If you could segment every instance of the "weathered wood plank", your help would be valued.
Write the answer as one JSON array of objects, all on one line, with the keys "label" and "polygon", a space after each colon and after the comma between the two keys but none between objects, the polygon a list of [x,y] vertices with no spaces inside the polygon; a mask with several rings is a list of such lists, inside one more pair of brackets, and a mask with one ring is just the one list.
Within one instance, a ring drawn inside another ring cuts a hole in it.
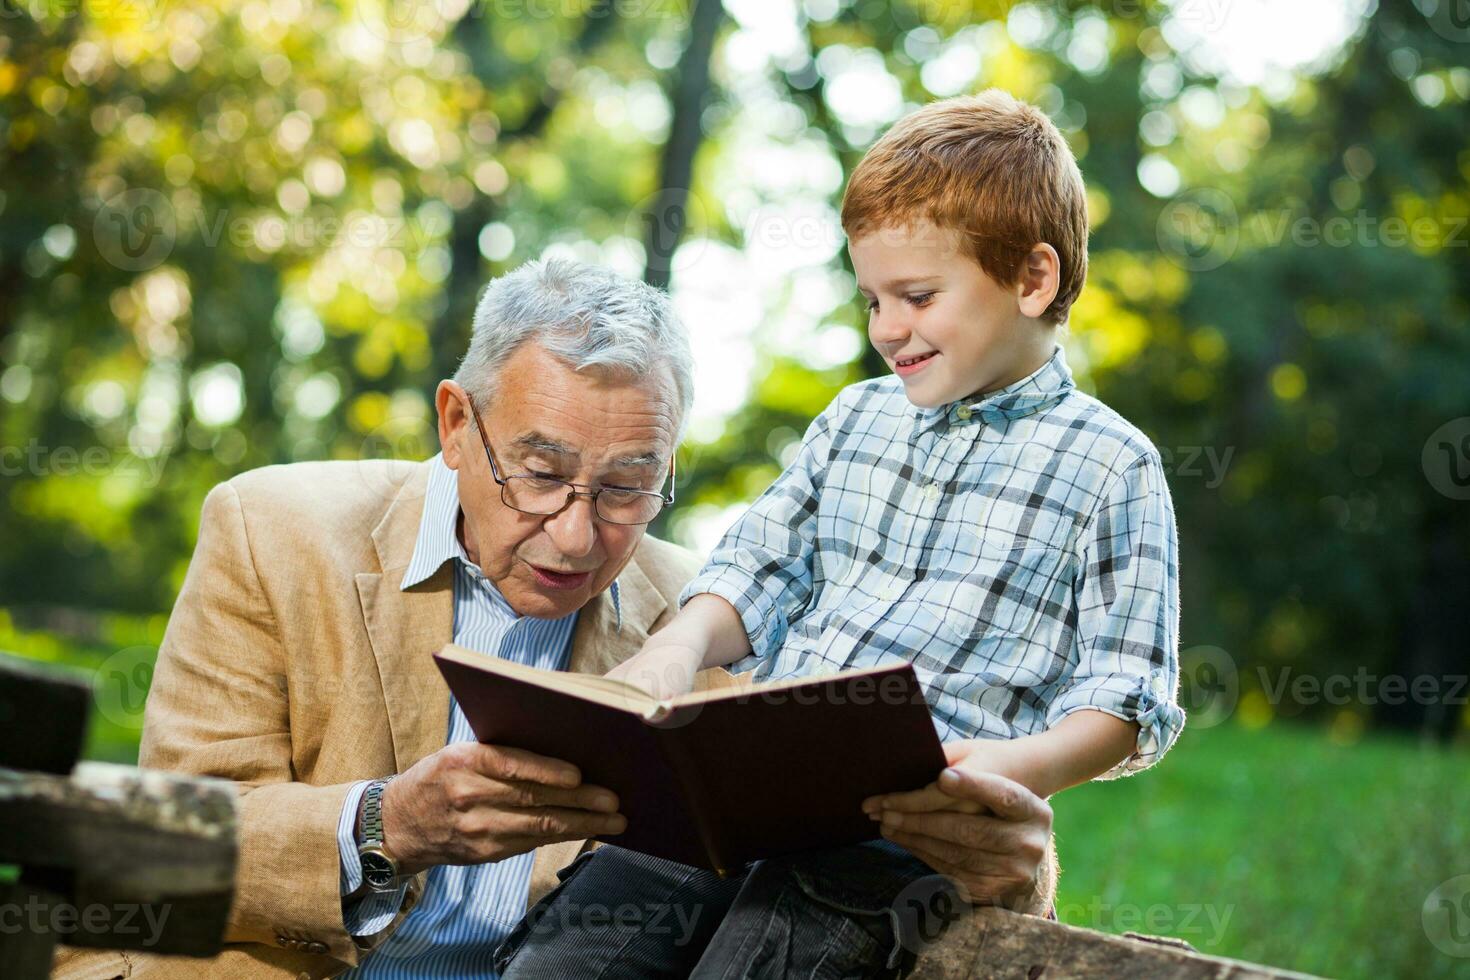
[{"label": "weathered wood plank", "polygon": [[915,980],[1111,980],[1122,977],[1156,980],[1308,980],[1309,976],[1230,959],[1200,955],[1172,943],[1120,937],[995,908],[980,908],[963,914],[920,957],[912,976]]},{"label": "weathered wood plank", "polygon": [[24,881],[60,894],[59,904],[30,915],[44,918],[56,938],[69,944],[201,956],[218,952],[233,892],[236,857],[236,790],[231,782],[97,763],[80,763],[70,777],[0,769],[0,860],[24,865]]}]

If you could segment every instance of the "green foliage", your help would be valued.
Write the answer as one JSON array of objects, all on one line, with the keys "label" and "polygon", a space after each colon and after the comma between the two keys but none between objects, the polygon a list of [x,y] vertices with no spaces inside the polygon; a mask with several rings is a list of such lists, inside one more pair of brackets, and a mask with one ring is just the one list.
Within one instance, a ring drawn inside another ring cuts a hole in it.
[{"label": "green foliage", "polygon": [[[666,93],[686,27],[682,5],[577,5],[520,20],[472,3],[456,22],[385,24],[379,8],[235,0],[209,7],[31,4],[8,20],[0,70],[0,378],[5,605],[165,611],[183,575],[201,499],[213,483],[252,466],[322,457],[425,456],[434,450],[432,391],[463,350],[473,297],[489,276],[555,245],[597,261],[636,262],[671,105]],[[954,88],[932,69],[956,49],[976,51],[967,90],[999,84],[1044,107],[1069,135],[1089,184],[1094,226],[1090,283],[1074,311],[1068,345],[1081,382],[1146,429],[1170,458],[1184,555],[1184,641],[1227,648],[1250,686],[1250,666],[1445,674],[1459,646],[1450,611],[1470,593],[1470,511],[1426,481],[1420,455],[1437,427],[1470,411],[1467,315],[1467,51],[1447,25],[1395,0],[1380,3],[1327,72],[1256,90],[1212,77],[1171,42],[1167,6],[845,5],[796,21],[795,48],[751,68],[752,29],[740,22],[723,32],[704,106],[686,238],[752,248],[749,209],[841,190],[835,178],[781,188],[746,171],[770,155],[805,148],[792,166],[850,169],[880,127],[836,87],[853,64],[884,71],[910,105]],[[861,330],[862,304],[837,299],[824,315],[798,296],[799,268],[758,302],[771,324],[752,335],[762,349],[745,406],[686,446],[679,507],[655,530],[690,535],[697,517],[750,500],[779,471],[780,455],[841,385],[884,369],[869,352],[845,366],[814,362],[784,324],[810,319]],[[1357,707],[1359,715],[1453,732],[1461,713]],[[1429,227],[1427,241],[1390,242],[1388,220]],[[1141,167],[1178,173],[1180,190],[1145,189]],[[1340,244],[1323,239],[1336,220],[1349,230]],[[850,273],[838,248],[829,268]]]}]

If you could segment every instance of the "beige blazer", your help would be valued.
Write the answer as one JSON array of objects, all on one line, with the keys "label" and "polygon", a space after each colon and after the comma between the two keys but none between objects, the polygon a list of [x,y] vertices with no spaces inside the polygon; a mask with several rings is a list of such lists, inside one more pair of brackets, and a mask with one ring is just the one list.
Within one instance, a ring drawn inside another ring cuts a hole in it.
[{"label": "beige blazer", "polygon": [[[428,580],[404,592],[399,586],[416,544],[429,464],[366,461],[294,464],[253,470],[215,488],[204,503],[196,548],[160,650],[146,710],[139,765],[234,780],[240,788],[240,852],[225,952],[211,960],[62,949],[53,975],[69,977],[205,977],[295,980],[333,976],[387,937],[421,896],[427,872],[416,876],[395,922],[368,942],[357,941],[344,930],[339,887],[338,817],[352,782],[400,772],[445,745],[450,694],[430,655],[452,640],[452,571],[447,564]],[[699,567],[693,553],[647,536],[620,576],[621,628],[606,592],[583,608],[573,636],[569,670],[600,674],[632,653],[675,612],[677,594]],[[543,895],[587,841],[539,847],[533,865],[531,900]]]}]

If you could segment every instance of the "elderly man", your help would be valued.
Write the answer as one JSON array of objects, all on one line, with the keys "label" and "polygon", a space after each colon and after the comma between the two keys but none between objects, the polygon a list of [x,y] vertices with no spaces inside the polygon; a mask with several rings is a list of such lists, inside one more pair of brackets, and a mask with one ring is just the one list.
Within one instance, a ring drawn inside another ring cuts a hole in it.
[{"label": "elderly man", "polygon": [[[617,834],[626,826],[612,791],[583,783],[574,764],[477,742],[430,658],[447,642],[544,668],[603,673],[632,654],[672,615],[679,591],[699,568],[694,555],[644,534],[671,497],[672,460],[692,398],[689,342],[662,292],[597,270],[554,260],[528,264],[490,284],[477,307],[471,344],[458,372],[435,393],[442,453],[426,463],[311,463],[261,469],[214,488],[204,504],[198,545],[163,644],[147,709],[141,765],[234,779],[241,790],[241,851],[226,952],[209,963],[112,953],[79,957],[62,971],[91,977],[176,975],[262,978],[494,976],[493,951],[595,835]],[[1036,847],[1051,827],[1048,807],[1013,784],[975,781],[954,792],[1009,817],[1007,832],[980,838],[977,819],[958,814],[933,830],[945,843],[943,872],[962,880],[975,900],[1041,912],[1050,902],[1055,866]]]}]

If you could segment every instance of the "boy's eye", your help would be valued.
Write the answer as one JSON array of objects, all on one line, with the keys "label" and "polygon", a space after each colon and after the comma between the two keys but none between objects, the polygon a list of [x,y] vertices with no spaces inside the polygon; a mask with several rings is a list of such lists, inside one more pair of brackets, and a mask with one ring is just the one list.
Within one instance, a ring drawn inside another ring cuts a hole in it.
[{"label": "boy's eye", "polygon": [[[935,294],[934,290],[925,293],[913,294],[904,297],[906,301],[916,308],[922,308],[930,304]],[[876,312],[879,308],[879,300],[875,297],[866,301],[866,307],[869,312]]]}]

